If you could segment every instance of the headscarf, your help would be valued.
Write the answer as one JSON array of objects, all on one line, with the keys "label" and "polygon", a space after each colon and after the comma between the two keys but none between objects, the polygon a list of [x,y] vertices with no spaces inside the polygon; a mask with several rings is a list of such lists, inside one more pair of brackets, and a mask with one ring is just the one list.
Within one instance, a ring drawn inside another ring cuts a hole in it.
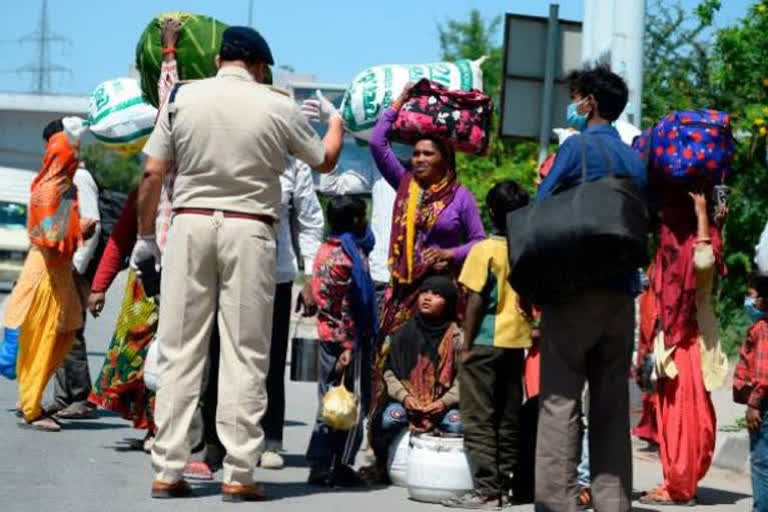
[{"label": "headscarf", "polygon": [[409,284],[421,278],[429,268],[422,260],[421,256],[425,248],[425,241],[443,211],[454,199],[458,186],[455,169],[451,168],[441,181],[425,190],[420,187],[411,173],[407,173],[403,178],[397,191],[394,208],[390,244],[389,262],[393,281],[400,284]]},{"label": "headscarf", "polygon": [[409,393],[422,405],[427,405],[440,397],[452,386],[455,375],[455,355],[454,339],[456,326],[453,321],[458,293],[456,287],[449,278],[442,276],[432,276],[426,280],[420,288],[420,292],[431,291],[443,297],[446,303],[443,317],[439,319],[428,319],[418,313],[408,321],[403,326],[393,337],[391,348],[388,358],[387,366],[403,384]]},{"label": "headscarf", "polygon": [[63,259],[71,259],[82,240],[77,200],[77,191],[72,179],[79,163],[64,131],[51,136],[46,146],[41,169],[31,184],[31,191],[28,221],[28,232],[31,244],[53,250]]},{"label": "headscarf", "polygon": [[[661,219],[660,241],[654,264],[655,271],[652,280],[652,287],[657,300],[661,328],[664,333],[664,342],[666,347],[674,346],[698,336],[699,328],[697,321],[696,294],[697,285],[694,258],[695,245],[697,240],[697,223],[688,194],[688,189],[668,185],[658,188],[657,196],[660,205]],[[723,256],[723,242],[719,229],[711,222],[709,235],[715,258],[715,266],[720,276],[725,276],[727,272]]]},{"label": "headscarf", "polygon": [[370,228],[366,228],[365,233],[361,236],[352,232],[332,233],[332,236],[339,240],[344,251],[352,262],[351,276],[350,301],[357,334],[356,349],[361,349],[360,343],[366,339],[374,339],[378,332],[378,324],[375,289],[370,273],[361,256],[361,250],[366,257],[372,250],[375,244],[375,238]]}]

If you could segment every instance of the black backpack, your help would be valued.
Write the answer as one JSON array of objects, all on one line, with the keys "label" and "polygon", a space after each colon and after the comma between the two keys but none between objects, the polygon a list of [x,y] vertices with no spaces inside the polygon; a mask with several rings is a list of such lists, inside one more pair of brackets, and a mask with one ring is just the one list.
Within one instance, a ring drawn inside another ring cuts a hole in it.
[{"label": "black backpack", "polygon": [[[98,243],[95,251],[84,274],[89,283],[92,282],[108,241],[121,214],[127,198],[127,194],[120,192],[103,188],[97,182],[98,190],[98,205],[101,229],[98,235]],[[122,264],[122,269],[126,268],[128,264],[128,258]]]}]

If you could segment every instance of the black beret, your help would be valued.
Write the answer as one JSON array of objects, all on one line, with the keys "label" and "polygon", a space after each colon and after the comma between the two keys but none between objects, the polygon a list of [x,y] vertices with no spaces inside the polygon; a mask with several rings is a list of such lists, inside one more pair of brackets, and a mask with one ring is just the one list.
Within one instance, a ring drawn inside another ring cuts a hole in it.
[{"label": "black beret", "polygon": [[222,36],[221,49],[220,53],[232,57],[245,60],[254,58],[258,58],[265,61],[269,65],[274,65],[274,61],[269,47],[265,39],[255,30],[249,27],[241,26],[231,26],[225,30]]}]

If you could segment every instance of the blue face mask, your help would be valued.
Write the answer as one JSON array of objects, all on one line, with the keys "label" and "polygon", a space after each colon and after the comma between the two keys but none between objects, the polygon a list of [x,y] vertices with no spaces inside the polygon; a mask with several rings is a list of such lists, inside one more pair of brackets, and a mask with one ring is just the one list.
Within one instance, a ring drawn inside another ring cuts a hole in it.
[{"label": "blue face mask", "polygon": [[755,322],[765,316],[766,312],[765,312],[756,307],[756,299],[753,297],[745,297],[744,304],[744,308],[746,313],[751,321]]},{"label": "blue face mask", "polygon": [[588,114],[582,114],[578,112],[578,106],[586,100],[586,97],[580,101],[576,103],[570,103],[567,108],[567,123],[575,129],[581,132],[585,130],[587,126]]}]

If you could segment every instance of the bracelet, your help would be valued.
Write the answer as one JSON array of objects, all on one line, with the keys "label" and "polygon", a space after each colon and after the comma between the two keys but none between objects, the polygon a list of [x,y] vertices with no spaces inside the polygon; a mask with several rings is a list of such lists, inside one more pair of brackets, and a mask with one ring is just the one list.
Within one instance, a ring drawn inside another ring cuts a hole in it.
[{"label": "bracelet", "polygon": [[166,47],[162,49],[162,54],[163,56],[171,54],[176,54],[176,48],[174,47]]}]

